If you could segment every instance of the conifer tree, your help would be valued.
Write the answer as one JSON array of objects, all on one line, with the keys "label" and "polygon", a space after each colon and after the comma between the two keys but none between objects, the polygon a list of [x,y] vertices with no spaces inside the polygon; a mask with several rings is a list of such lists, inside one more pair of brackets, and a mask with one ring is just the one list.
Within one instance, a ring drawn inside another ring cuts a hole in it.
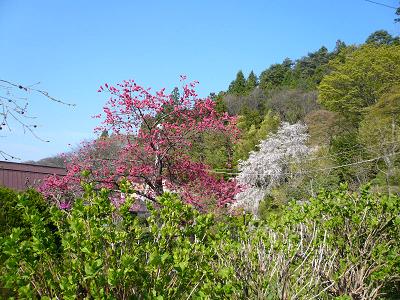
[{"label": "conifer tree", "polygon": [[243,72],[240,70],[237,74],[235,80],[231,82],[230,86],[229,87],[228,92],[237,95],[244,95],[246,91],[246,81]]},{"label": "conifer tree", "polygon": [[248,93],[249,93],[255,89],[258,85],[258,79],[256,75],[255,75],[253,71],[251,71],[247,79],[246,84],[246,89]]}]

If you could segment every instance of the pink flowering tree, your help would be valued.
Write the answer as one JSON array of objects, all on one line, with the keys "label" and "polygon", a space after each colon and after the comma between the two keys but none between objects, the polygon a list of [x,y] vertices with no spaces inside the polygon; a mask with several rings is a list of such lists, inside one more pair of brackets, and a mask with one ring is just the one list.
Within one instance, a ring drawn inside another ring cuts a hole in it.
[{"label": "pink flowering tree", "polygon": [[195,91],[196,82],[183,84],[182,93],[178,98],[165,93],[165,89],[152,93],[151,89],[144,88],[131,80],[113,86],[106,84],[100,87],[99,92],[106,92],[110,94],[109,100],[103,109],[104,113],[94,117],[103,118],[102,125],[95,129],[98,133],[107,130],[111,135],[86,144],[71,156],[67,165],[67,176],[62,178],[52,177],[45,181],[41,189],[47,196],[56,197],[68,193],[79,193],[80,173],[85,170],[88,175],[88,179],[100,187],[117,188],[119,179],[124,178],[131,182],[138,196],[144,199],[156,202],[156,197],[167,190],[179,193],[185,201],[203,209],[211,202],[218,206],[223,206],[234,201],[238,188],[235,181],[216,177],[209,166],[200,161],[193,161],[190,156],[193,142],[202,133],[209,132],[222,133],[232,144],[236,141],[238,134],[234,118],[225,113],[221,114],[215,110],[215,104],[210,98],[200,99]]}]

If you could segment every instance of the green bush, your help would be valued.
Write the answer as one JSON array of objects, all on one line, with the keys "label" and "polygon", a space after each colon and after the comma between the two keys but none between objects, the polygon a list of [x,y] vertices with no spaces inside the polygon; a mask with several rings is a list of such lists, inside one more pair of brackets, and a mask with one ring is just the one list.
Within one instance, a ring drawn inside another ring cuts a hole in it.
[{"label": "green bush", "polygon": [[127,198],[126,204],[117,209],[109,202],[110,190],[94,191],[90,184],[85,184],[85,196],[76,200],[72,208],[64,211],[54,207],[50,208],[48,217],[44,217],[39,207],[31,205],[33,194],[25,193],[19,196],[16,207],[21,213],[23,226],[13,228],[10,234],[1,240],[0,251],[5,259],[0,271],[0,282],[14,292],[17,298],[106,299],[365,299],[399,298],[397,287],[400,276],[400,198],[391,196],[378,196],[371,194],[367,188],[358,193],[350,193],[345,185],[335,192],[324,192],[304,204],[291,203],[278,214],[270,214],[266,222],[253,219],[250,215],[232,216],[216,216],[200,213],[191,207],[182,203],[176,195],[166,194],[159,198],[157,205],[149,205],[150,216],[145,220],[131,213],[129,209],[134,201],[127,185],[121,187]]},{"label": "green bush", "polygon": [[[35,208],[39,217],[47,219],[49,217],[49,208],[41,194],[34,190],[29,190],[22,192],[17,192],[5,187],[0,187],[0,243],[2,244],[12,232],[13,228],[28,228],[31,222],[24,220],[23,212],[18,204],[21,196],[28,200],[24,203],[28,209]],[[10,289],[6,289],[0,280],[0,298],[9,298],[12,294]],[[6,253],[0,251],[0,270],[4,267],[4,263],[8,257]],[[29,230],[25,230],[21,233],[20,240],[23,241],[31,237]],[[49,228],[54,228],[49,224]]]},{"label": "green bush", "polygon": [[10,189],[4,187],[0,187],[0,235],[9,234],[13,227],[17,227],[20,222],[20,219],[16,208],[17,200],[17,193]]},{"label": "green bush", "polygon": [[22,192],[17,192],[5,187],[0,187],[0,235],[7,235],[11,233],[12,228],[17,227],[24,227],[28,224],[23,220],[23,214],[17,206],[18,202],[19,202],[18,198],[20,194],[25,194],[29,200],[29,207],[36,207],[39,213],[45,216],[48,212],[48,206],[41,194],[36,191],[32,189]]},{"label": "green bush", "polygon": [[[79,297],[117,299],[133,296],[142,299],[154,298],[161,299],[179,299],[194,296],[205,295],[214,299],[225,298],[232,290],[218,270],[213,268],[209,263],[217,253],[215,243],[218,239],[218,231],[212,234],[213,219],[212,215],[204,215],[184,204],[175,196],[167,194],[159,199],[161,207],[157,209],[149,207],[151,214],[145,225],[129,211],[132,199],[118,210],[110,204],[108,191],[93,192],[88,184],[84,199],[77,199],[71,211],[62,211],[55,207],[50,209],[50,219],[42,218],[37,208],[29,207],[29,195],[25,194],[19,197],[18,208],[23,211],[23,219],[30,225],[24,228],[14,228],[10,236],[2,241],[1,250],[7,257],[2,272],[1,280],[10,288],[17,292],[19,297],[31,298],[48,296],[69,299]],[[56,224],[57,236],[48,228],[51,223]],[[56,236],[61,237],[61,248],[57,246]],[[31,237],[28,239],[21,238],[27,231]]]},{"label": "green bush", "polygon": [[[300,225],[301,230],[312,233],[298,236],[294,238],[312,239],[315,246],[322,245],[320,254],[322,258],[317,262],[321,265],[325,264],[323,271],[319,270],[319,275],[325,282],[327,295],[336,296],[350,295],[353,299],[376,299],[381,297],[385,294],[395,294],[397,299],[400,295],[399,285],[400,275],[400,198],[395,196],[381,195],[372,194],[367,186],[358,193],[349,192],[346,185],[342,185],[336,192],[322,192],[315,198],[304,204],[291,203],[280,217],[275,219],[276,229],[282,232],[296,225]],[[330,268],[326,267],[331,264]]]}]

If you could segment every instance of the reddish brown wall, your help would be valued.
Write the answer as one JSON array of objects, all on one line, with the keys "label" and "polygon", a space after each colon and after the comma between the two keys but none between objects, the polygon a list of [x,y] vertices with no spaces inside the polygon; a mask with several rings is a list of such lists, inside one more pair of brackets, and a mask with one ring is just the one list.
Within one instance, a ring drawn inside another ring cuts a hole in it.
[{"label": "reddish brown wall", "polygon": [[64,176],[66,172],[64,168],[52,167],[20,163],[17,163],[0,161],[0,186],[5,186],[15,190],[24,190],[30,187],[36,187],[40,182],[44,178],[54,174]]}]

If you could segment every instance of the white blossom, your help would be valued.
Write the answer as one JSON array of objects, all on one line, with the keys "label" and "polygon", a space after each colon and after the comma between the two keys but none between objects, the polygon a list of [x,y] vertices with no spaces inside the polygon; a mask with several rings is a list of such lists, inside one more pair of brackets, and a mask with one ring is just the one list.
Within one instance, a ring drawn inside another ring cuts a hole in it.
[{"label": "white blossom", "polygon": [[237,194],[235,203],[232,207],[241,207],[257,215],[259,203],[270,190],[281,183],[289,174],[289,164],[293,161],[298,161],[310,153],[310,149],[306,144],[308,138],[307,129],[305,125],[298,123],[291,125],[288,123],[282,123],[276,134],[272,134],[258,145],[258,151],[252,151],[246,161],[239,161],[239,174],[237,177],[238,183],[246,187],[243,191]]}]

